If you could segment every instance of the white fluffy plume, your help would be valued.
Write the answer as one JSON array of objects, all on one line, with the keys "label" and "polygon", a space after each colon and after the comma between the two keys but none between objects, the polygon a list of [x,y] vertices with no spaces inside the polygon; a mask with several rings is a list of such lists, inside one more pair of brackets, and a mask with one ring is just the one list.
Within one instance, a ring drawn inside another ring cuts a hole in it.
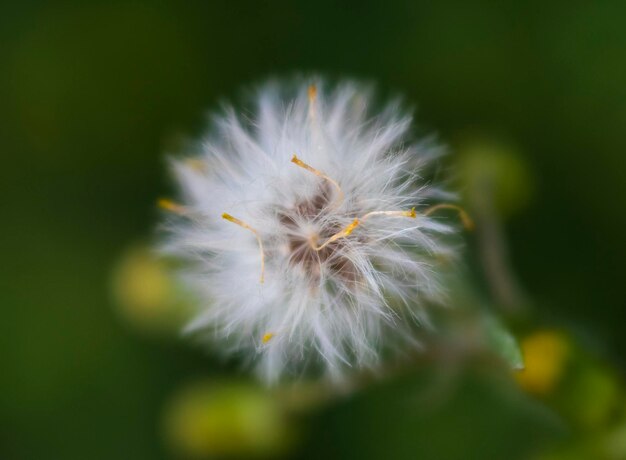
[{"label": "white fluffy plume", "polygon": [[308,370],[340,378],[348,368],[375,368],[385,354],[415,346],[416,324],[423,320],[425,303],[442,300],[438,261],[454,252],[442,242],[442,235],[453,229],[430,217],[429,201],[443,197],[441,190],[426,184],[420,175],[438,150],[434,147],[409,141],[410,118],[394,103],[373,115],[370,94],[365,88],[350,82],[331,87],[316,81],[292,85],[273,83],[259,88],[244,118],[231,109],[213,118],[211,132],[203,139],[199,156],[173,160],[173,170],[181,192],[179,204],[163,200],[162,206],[172,211],[167,221],[165,251],[185,261],[185,278],[200,300],[197,314],[187,330],[212,341],[223,353],[249,357],[265,380],[270,382]]}]

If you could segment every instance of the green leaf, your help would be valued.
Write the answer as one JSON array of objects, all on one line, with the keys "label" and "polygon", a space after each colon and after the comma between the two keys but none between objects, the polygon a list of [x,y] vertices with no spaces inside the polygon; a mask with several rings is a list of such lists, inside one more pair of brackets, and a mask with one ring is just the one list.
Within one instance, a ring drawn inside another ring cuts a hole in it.
[{"label": "green leaf", "polygon": [[524,363],[522,353],[518,343],[516,339],[500,321],[490,314],[486,314],[484,318],[485,331],[488,345],[494,352],[507,362],[512,369],[519,370],[524,369]]}]

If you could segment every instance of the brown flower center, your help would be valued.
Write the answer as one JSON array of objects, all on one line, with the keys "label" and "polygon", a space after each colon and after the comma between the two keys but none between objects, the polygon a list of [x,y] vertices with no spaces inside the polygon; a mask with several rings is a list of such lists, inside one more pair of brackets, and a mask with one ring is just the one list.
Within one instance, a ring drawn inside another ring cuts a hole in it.
[{"label": "brown flower center", "polygon": [[358,270],[352,261],[342,251],[346,244],[345,239],[338,239],[321,248],[317,246],[344,228],[338,223],[326,223],[315,233],[305,236],[301,226],[302,222],[314,222],[326,213],[333,196],[333,190],[325,183],[316,194],[309,199],[298,202],[293,209],[282,212],[278,215],[281,224],[290,230],[288,239],[289,261],[290,265],[303,269],[312,278],[312,284],[317,286],[320,282],[322,266],[347,284],[354,285],[360,277]]}]

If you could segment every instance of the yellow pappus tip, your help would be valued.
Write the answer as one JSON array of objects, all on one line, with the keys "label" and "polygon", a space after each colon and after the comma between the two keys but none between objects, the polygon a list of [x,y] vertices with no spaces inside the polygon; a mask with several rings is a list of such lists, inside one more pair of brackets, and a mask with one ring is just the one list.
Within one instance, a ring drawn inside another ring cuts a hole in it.
[{"label": "yellow pappus tip", "polygon": [[274,333],[265,333],[262,338],[262,342],[263,344],[267,344],[275,335]]},{"label": "yellow pappus tip", "polygon": [[368,213],[361,217],[362,221],[370,218],[370,217],[377,216],[401,217],[416,218],[417,214],[414,207],[407,211],[373,211]]},{"label": "yellow pappus tip", "polygon": [[471,231],[473,231],[475,227],[474,221],[471,218],[464,210],[460,210],[460,217],[464,226],[466,230]]},{"label": "yellow pappus tip", "polygon": [[315,84],[311,84],[308,88],[308,97],[310,102],[313,102],[315,99],[317,95],[317,87]]},{"label": "yellow pappus tip", "polygon": [[463,225],[466,230],[470,231],[474,229],[474,223],[473,221],[465,210],[459,206],[452,204],[445,203],[432,206],[426,210],[422,215],[427,216],[438,210],[443,209],[449,209],[457,211]]},{"label": "yellow pappus tip", "polygon": [[355,218],[353,222],[345,228],[343,232],[345,236],[349,236],[360,223],[359,219],[357,218]]},{"label": "yellow pappus tip", "polygon": [[157,204],[161,209],[178,214],[184,214],[185,210],[184,206],[180,205],[169,199],[163,198],[157,199]]},{"label": "yellow pappus tip", "polygon": [[262,240],[257,230],[252,227],[245,222],[229,214],[224,212],[221,216],[222,218],[239,226],[248,230],[253,233],[257,241],[259,247],[261,259],[261,268],[260,283],[263,284],[264,283],[265,261],[265,256],[263,244]]},{"label": "yellow pappus tip", "polygon": [[185,164],[196,171],[200,172],[204,172],[206,169],[206,165],[204,161],[198,158],[187,158],[189,159],[185,160]]},{"label": "yellow pappus tip", "polygon": [[223,213],[221,217],[226,220],[242,227],[251,231],[252,231],[256,236],[257,232],[247,224],[239,219],[227,213]]},{"label": "yellow pappus tip", "polygon": [[345,228],[339,232],[335,234],[326,240],[322,245],[318,246],[313,246],[314,250],[318,251],[324,248],[333,242],[341,238],[349,236],[360,223],[359,219],[355,217],[354,221]]},{"label": "yellow pappus tip", "polygon": [[333,179],[321,171],[313,167],[299,159],[296,154],[293,154],[291,162],[304,169],[326,180],[330,183],[337,189],[338,195],[334,203],[335,206],[338,206],[344,199],[344,194],[339,184]]},{"label": "yellow pappus tip", "polygon": [[302,163],[300,159],[298,158],[296,154],[293,154],[292,159],[291,157],[291,162],[300,165]]}]

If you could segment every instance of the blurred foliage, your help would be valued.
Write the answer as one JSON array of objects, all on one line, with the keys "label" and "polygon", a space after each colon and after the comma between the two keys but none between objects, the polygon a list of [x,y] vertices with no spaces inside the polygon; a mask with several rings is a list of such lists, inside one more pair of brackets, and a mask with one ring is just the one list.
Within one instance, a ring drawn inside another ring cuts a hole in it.
[{"label": "blurred foliage", "polygon": [[[185,404],[185,384],[210,376],[211,382],[238,369],[158,331],[161,314],[178,310],[145,287],[143,279],[162,279],[146,256],[126,252],[129,243],[150,236],[156,219],[154,199],[168,193],[163,154],[176,152],[204,127],[204,113],[224,98],[237,99],[241,86],[274,75],[310,70],[373,80],[384,93],[400,92],[418,107],[419,130],[427,134],[434,129],[460,151],[449,159],[466,191],[476,171],[494,176],[500,192],[494,198],[506,221],[511,263],[534,303],[523,324],[513,324],[518,333],[566,329],[567,355],[563,363],[549,339],[527,350],[524,388],[536,390],[529,396],[518,391],[506,368],[474,358],[454,370],[445,370],[445,398],[425,398],[428,381],[438,389],[441,370],[431,364],[317,406],[304,438],[289,451],[296,457],[420,458],[425,459],[486,458],[625,459],[626,422],[623,377],[626,346],[623,282],[626,277],[625,182],[626,62],[625,2],[584,2],[490,1],[299,2],[47,1],[31,0],[0,5],[0,110],[2,229],[0,360],[0,459],[171,458],[160,424],[164,408],[179,393],[184,408],[175,417],[210,417],[211,400]],[[470,279],[483,280],[476,241],[470,236],[467,265]],[[218,409],[244,414],[237,397],[214,390],[228,401]],[[273,403],[247,387],[255,407],[275,411]],[[126,273],[115,294],[111,296],[111,272]],[[191,441],[218,433],[202,423]],[[236,432],[240,418],[220,427]],[[271,415],[267,428],[284,426]]]},{"label": "blurred foliage", "polygon": [[440,373],[442,369],[428,367],[384,385],[379,385],[336,406],[316,420],[316,435],[305,448],[305,458],[345,458],[444,459],[451,460],[472,458],[507,459],[524,459],[551,439],[559,439],[564,430],[556,417],[536,403],[515,391],[479,363],[472,363],[479,368],[463,371],[453,383],[448,375]]},{"label": "blurred foliage", "polygon": [[522,387],[538,396],[567,422],[570,436],[536,456],[540,459],[582,460],[587,459],[616,460],[626,458],[626,444],[623,437],[626,420],[626,386],[622,377],[603,359],[583,348],[581,343],[563,331],[549,330],[540,330],[532,333],[523,340],[522,346],[526,359],[526,369],[514,375]]}]

